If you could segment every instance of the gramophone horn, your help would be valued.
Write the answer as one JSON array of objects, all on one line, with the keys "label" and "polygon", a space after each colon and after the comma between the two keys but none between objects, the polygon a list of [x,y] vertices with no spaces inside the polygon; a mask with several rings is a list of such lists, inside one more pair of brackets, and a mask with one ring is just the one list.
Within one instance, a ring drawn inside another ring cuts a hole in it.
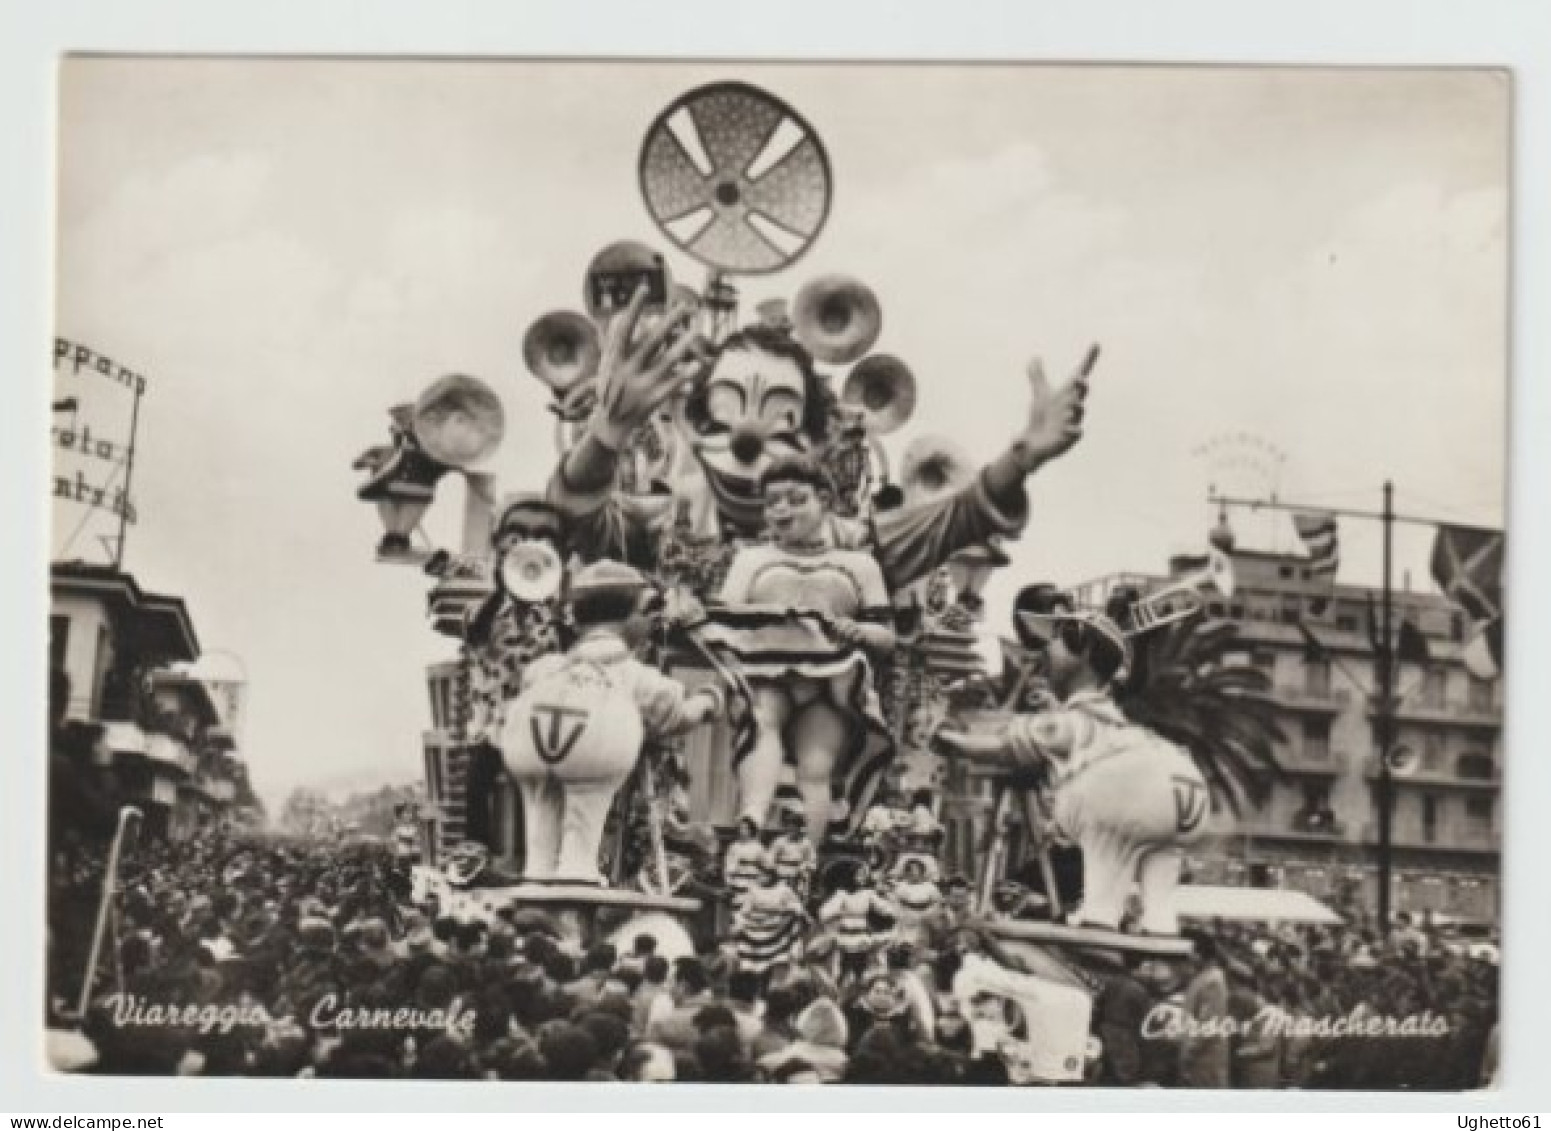
[{"label": "gramophone horn", "polygon": [[862,413],[863,422],[869,433],[876,436],[892,434],[913,416],[917,398],[916,382],[910,369],[900,360],[890,355],[876,354],[865,358],[853,368],[843,384],[840,400],[843,404]]},{"label": "gramophone horn", "polygon": [[507,592],[519,600],[534,602],[550,598],[559,592],[562,576],[561,562],[553,548],[544,542],[521,543],[503,555],[499,569],[502,583]]},{"label": "gramophone horn", "polygon": [[597,329],[586,316],[570,311],[553,311],[542,316],[532,324],[524,337],[522,349],[524,361],[530,372],[546,384],[557,397],[593,375],[598,368],[601,350]]},{"label": "gramophone horn", "polygon": [[843,275],[827,275],[811,281],[800,289],[795,299],[792,317],[796,339],[818,360],[830,364],[848,364],[864,356],[878,339],[882,326],[881,308],[873,291],[858,280]]},{"label": "gramophone horn", "polygon": [[904,492],[906,505],[911,505],[957,491],[972,481],[975,469],[967,453],[953,441],[939,435],[929,435],[918,438],[907,447],[901,464],[900,485]]},{"label": "gramophone horn", "polygon": [[435,381],[421,395],[414,407],[412,417],[413,432],[422,450],[434,460],[453,467],[463,468],[486,458],[498,448],[504,435],[504,411],[500,400],[490,387],[477,378],[461,375],[450,375]]},{"label": "gramophone horn", "polygon": [[607,245],[594,256],[587,269],[584,287],[584,297],[588,315],[600,324],[605,324],[611,316],[626,307],[638,290],[644,286],[647,292],[643,310],[662,311],[668,303],[673,283],[663,255],[644,243],[625,240]]}]

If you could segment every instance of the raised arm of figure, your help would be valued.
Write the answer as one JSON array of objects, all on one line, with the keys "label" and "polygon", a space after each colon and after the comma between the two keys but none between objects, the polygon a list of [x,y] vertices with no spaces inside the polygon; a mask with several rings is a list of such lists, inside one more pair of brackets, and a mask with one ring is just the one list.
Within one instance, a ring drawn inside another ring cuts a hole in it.
[{"label": "raised arm of figure", "polygon": [[1099,346],[1091,346],[1073,376],[1059,389],[1051,390],[1040,358],[1032,360],[1027,369],[1030,391],[1030,408],[1024,428],[1004,453],[985,468],[985,483],[991,499],[1000,506],[1011,508],[1019,504],[1024,480],[1043,465],[1070,450],[1081,438],[1083,418],[1090,377],[1099,356]]},{"label": "raised arm of figure", "polygon": [[[693,376],[693,370],[679,364],[694,351],[704,349],[704,342],[696,335],[684,331],[693,315],[692,306],[677,303],[653,329],[641,330],[640,317],[647,293],[644,284],[624,310],[614,317],[608,331],[597,378],[599,399],[582,439],[566,454],[560,469],[566,490],[581,495],[603,490],[613,482],[619,455],[632,433]],[[681,333],[671,346],[666,344],[675,333]]]}]

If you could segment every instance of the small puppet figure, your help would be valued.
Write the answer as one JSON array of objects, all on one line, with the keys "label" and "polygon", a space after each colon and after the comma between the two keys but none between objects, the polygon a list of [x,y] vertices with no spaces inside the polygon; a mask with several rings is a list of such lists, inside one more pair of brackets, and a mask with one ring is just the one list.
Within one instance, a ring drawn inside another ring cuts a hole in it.
[{"label": "small puppet figure", "polygon": [[[506,501],[491,532],[495,590],[470,613],[463,633],[471,664],[472,716],[468,733],[470,743],[498,743],[508,703],[521,692],[524,669],[539,657],[561,651],[572,636],[560,598],[567,552],[564,520],[558,511],[536,495],[518,495]],[[524,572],[511,567],[518,561],[553,562],[554,578],[548,585],[512,587]]]},{"label": "small puppet figure", "polygon": [[527,849],[523,878],[529,880],[604,884],[598,861],[606,817],[615,795],[633,771],[645,741],[679,735],[723,713],[725,698],[719,687],[707,686],[693,692],[633,656],[651,633],[656,593],[635,569],[616,562],[599,562],[582,569],[572,582],[567,600],[579,638],[562,654],[540,657],[526,669],[522,694],[510,705],[502,734],[506,765],[522,796]]},{"label": "small puppet figure", "polygon": [[388,556],[405,554],[411,550],[411,534],[434,497],[437,483],[451,468],[433,458],[424,451],[414,433],[414,405],[402,404],[390,408],[390,439],[388,444],[371,447],[354,461],[351,468],[368,472],[368,479],[357,491],[359,500],[376,503],[385,530],[378,553]]},{"label": "small puppet figure", "polygon": [[[468,719],[463,737],[468,746],[465,827],[468,838],[489,844],[491,828],[491,801],[502,762],[500,743],[508,705],[521,692],[525,669],[537,658],[559,652],[570,641],[571,632],[560,596],[567,550],[563,517],[539,496],[528,494],[506,499],[491,531],[495,589],[468,613],[463,629],[462,659],[468,683]],[[553,574],[552,578],[534,585],[526,576],[540,566]]]}]

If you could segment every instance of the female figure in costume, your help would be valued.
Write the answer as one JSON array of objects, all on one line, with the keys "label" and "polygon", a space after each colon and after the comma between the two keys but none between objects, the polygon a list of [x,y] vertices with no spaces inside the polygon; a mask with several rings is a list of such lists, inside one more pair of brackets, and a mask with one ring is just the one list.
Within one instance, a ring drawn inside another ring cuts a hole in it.
[{"label": "female figure in costume", "polygon": [[768,867],[762,873],[759,885],[748,890],[738,907],[733,926],[737,957],[741,967],[762,973],[775,964],[796,962],[801,960],[803,937],[810,918],[799,896]]},{"label": "female figure in costume", "polygon": [[749,818],[739,819],[737,830],[737,839],[728,845],[723,862],[723,879],[734,909],[739,906],[748,892],[763,883],[764,874],[770,867],[769,853],[761,839],[759,825]]},{"label": "female figure in costume", "polygon": [[899,932],[902,939],[919,945],[924,943],[926,922],[931,918],[942,901],[941,890],[928,874],[925,861],[921,857],[913,856],[904,860],[902,873],[891,885],[891,895],[900,912]]},{"label": "female figure in costume", "polygon": [[739,763],[740,813],[763,826],[788,758],[794,763],[810,843],[821,843],[830,819],[833,782],[840,776],[850,791],[880,771],[890,749],[877,703],[869,656],[886,656],[896,645],[889,597],[877,559],[865,551],[836,549],[824,532],[834,493],[825,469],[809,456],[794,456],[775,461],[759,479],[771,543],[742,548],[733,559],[719,598],[726,607],[718,619],[726,630],[719,643],[734,654],[753,692],[759,732],[754,748]]},{"label": "female figure in costume", "polygon": [[818,864],[817,850],[804,834],[802,815],[791,810],[784,810],[782,816],[782,832],[770,846],[770,863],[778,879],[790,887],[803,899],[807,898],[812,876]]},{"label": "female figure in costume", "polygon": [[[858,979],[864,975],[873,957],[882,945],[891,938],[893,926],[898,921],[898,909],[875,889],[868,867],[858,864],[841,877],[836,890],[819,910],[819,920],[829,933],[836,967],[835,976],[839,982]],[[887,929],[876,929],[887,923]]]}]

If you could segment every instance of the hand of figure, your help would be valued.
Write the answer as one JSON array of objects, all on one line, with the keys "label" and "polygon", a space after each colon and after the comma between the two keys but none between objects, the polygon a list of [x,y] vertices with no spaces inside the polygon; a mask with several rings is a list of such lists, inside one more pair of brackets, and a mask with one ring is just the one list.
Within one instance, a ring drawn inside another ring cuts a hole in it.
[{"label": "hand of figure", "polygon": [[[643,284],[623,311],[615,316],[609,327],[596,380],[600,401],[592,425],[595,436],[617,452],[633,431],[648,421],[654,412],[696,374],[696,367],[679,363],[706,346],[703,339],[687,330],[695,309],[689,303],[676,303],[653,329],[645,330],[641,327],[641,314],[648,290]],[[675,334],[680,334],[670,347],[668,343]]]},{"label": "hand of figure", "polygon": [[861,644],[863,640],[863,625],[852,619],[838,616],[831,618],[831,626],[835,637],[843,643],[852,644]]},{"label": "hand of figure", "polygon": [[681,626],[697,624],[706,619],[706,610],[704,605],[692,591],[681,586],[677,586],[668,590],[665,596],[665,606],[664,615],[670,623]]},{"label": "hand of figure", "polygon": [[869,624],[844,617],[832,617],[831,624],[833,634],[841,642],[874,651],[886,651],[894,646],[894,635],[892,631],[882,626]]},{"label": "hand of figure", "polygon": [[952,755],[961,752],[963,735],[957,732],[939,727],[930,734],[928,742],[929,749],[934,753]]},{"label": "hand of figure", "polygon": [[1099,346],[1091,346],[1071,379],[1059,389],[1051,390],[1040,358],[1031,360],[1027,371],[1030,388],[1030,408],[1026,426],[1018,441],[1019,453],[1025,472],[1031,472],[1040,465],[1065,453],[1081,439],[1085,399],[1088,393],[1090,375],[1098,359]]}]

